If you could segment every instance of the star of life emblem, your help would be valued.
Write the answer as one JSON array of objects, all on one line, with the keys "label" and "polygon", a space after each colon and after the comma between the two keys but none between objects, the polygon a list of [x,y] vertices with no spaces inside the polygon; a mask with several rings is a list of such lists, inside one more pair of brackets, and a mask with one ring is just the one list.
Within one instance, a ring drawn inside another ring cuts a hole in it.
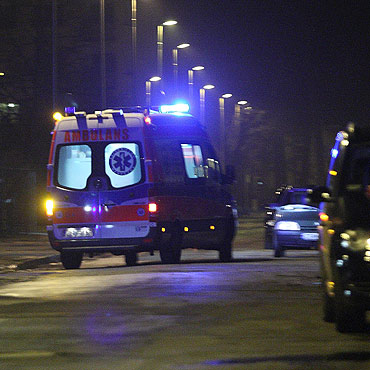
[{"label": "star of life emblem", "polygon": [[112,171],[116,174],[121,176],[126,175],[132,172],[136,166],[136,158],[134,153],[130,150],[126,148],[120,148],[112,152],[109,159],[109,165]]}]

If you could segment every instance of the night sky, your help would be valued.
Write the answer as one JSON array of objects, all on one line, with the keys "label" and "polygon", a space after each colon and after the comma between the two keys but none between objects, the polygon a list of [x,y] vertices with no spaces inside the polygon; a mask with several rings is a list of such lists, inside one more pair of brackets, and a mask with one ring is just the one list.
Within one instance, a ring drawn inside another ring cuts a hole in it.
[{"label": "night sky", "polygon": [[201,63],[207,68],[202,74],[202,81],[216,85],[215,97],[227,92],[233,93],[236,99],[245,99],[255,106],[277,116],[282,116],[298,124],[312,122],[322,124],[343,126],[349,120],[367,125],[370,107],[369,71],[370,1],[297,1],[231,0],[227,1],[211,0],[138,0],[138,47],[145,45],[145,51],[139,49],[139,58],[147,60],[140,73],[149,75],[155,73],[155,58],[151,66],[146,62],[155,56],[155,36],[155,26],[165,20],[173,18],[180,22],[175,27],[165,29],[165,63],[170,60],[170,49],[182,42],[189,42],[192,47],[179,52],[179,73],[185,75],[187,68]]}]

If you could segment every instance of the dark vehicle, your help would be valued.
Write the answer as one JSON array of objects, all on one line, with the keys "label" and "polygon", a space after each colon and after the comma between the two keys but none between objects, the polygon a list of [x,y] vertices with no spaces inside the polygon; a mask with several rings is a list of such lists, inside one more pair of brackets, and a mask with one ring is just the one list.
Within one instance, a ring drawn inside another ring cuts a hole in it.
[{"label": "dark vehicle", "polygon": [[317,245],[319,237],[317,227],[319,224],[319,210],[315,207],[311,206],[307,204],[307,188],[294,188],[289,186],[276,190],[277,198],[277,202],[269,205],[266,210],[265,225],[265,249],[274,249],[274,257],[283,257],[286,249],[306,249],[317,248]]},{"label": "dark vehicle", "polygon": [[328,322],[335,322],[338,331],[345,332],[362,330],[366,324],[366,310],[370,310],[370,128],[361,129],[349,124],[346,131],[342,131],[337,134],[335,145],[331,152],[331,159],[326,187],[314,188],[311,199],[315,201],[321,201],[321,224],[319,228],[320,238],[321,264],[324,293],[324,320]]}]

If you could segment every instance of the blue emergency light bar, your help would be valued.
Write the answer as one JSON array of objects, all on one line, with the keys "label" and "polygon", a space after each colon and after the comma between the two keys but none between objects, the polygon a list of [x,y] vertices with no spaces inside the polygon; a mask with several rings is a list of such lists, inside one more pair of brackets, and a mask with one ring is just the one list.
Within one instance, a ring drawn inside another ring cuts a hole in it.
[{"label": "blue emergency light bar", "polygon": [[70,116],[75,114],[75,107],[65,107],[65,114],[66,116]]},{"label": "blue emergency light bar", "polygon": [[188,113],[190,109],[190,107],[188,104],[184,103],[177,103],[179,104],[167,105],[163,105],[159,107],[159,112],[164,113]]}]

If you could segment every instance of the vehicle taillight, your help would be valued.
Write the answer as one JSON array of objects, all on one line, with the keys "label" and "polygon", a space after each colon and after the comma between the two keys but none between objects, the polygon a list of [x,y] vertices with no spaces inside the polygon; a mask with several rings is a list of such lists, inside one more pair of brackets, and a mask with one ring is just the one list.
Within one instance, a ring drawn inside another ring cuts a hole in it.
[{"label": "vehicle taillight", "polygon": [[149,208],[149,212],[152,213],[156,213],[157,211],[157,204],[155,203],[149,203],[149,207],[147,208]]},{"label": "vehicle taillight", "polygon": [[47,201],[46,199],[46,215],[51,217],[52,215],[53,217],[53,213],[54,203],[52,199],[48,199]]}]

